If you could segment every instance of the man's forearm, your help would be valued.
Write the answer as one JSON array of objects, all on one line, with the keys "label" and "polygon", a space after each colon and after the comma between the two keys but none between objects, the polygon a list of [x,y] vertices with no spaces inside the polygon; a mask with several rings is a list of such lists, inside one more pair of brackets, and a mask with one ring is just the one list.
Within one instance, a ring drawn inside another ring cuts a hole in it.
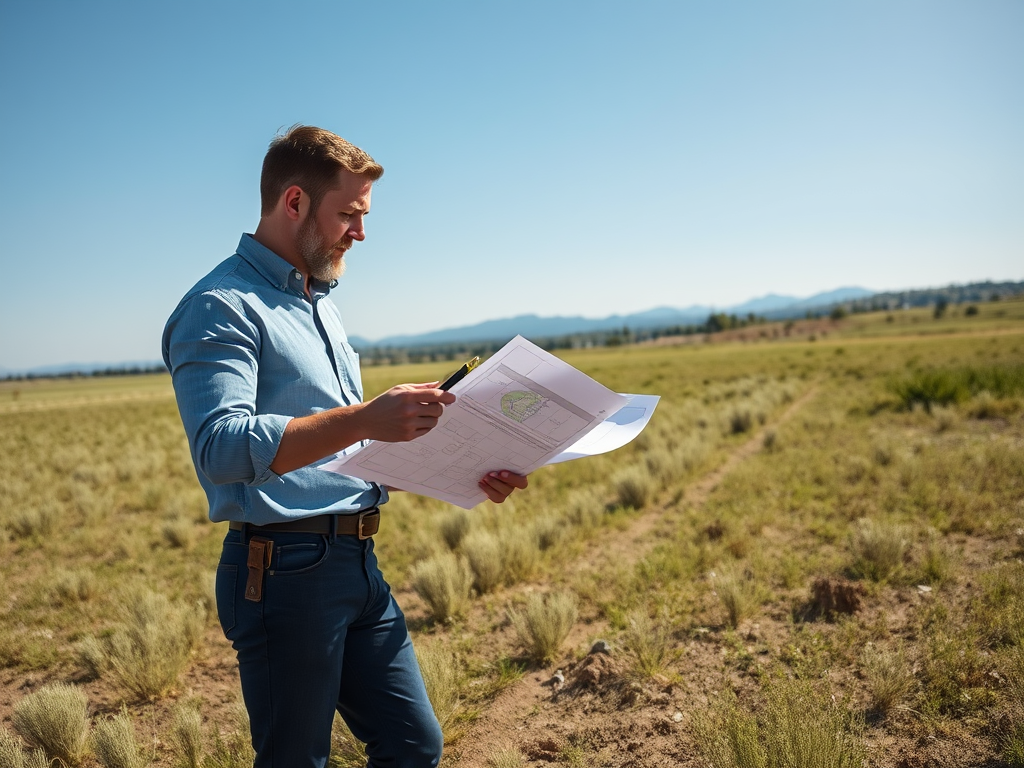
[{"label": "man's forearm", "polygon": [[368,437],[361,411],[365,408],[365,404],[339,407],[307,416],[294,418],[287,424],[277,452],[269,467],[274,473],[281,475],[320,460]]},{"label": "man's forearm", "polygon": [[348,406],[343,406],[309,416],[293,418],[286,427],[270,469],[278,475],[303,467],[365,439],[399,442],[411,440],[426,433],[435,426],[443,411],[443,406],[456,400],[451,393],[436,389],[436,381],[425,384],[406,384],[393,387],[369,402]]}]

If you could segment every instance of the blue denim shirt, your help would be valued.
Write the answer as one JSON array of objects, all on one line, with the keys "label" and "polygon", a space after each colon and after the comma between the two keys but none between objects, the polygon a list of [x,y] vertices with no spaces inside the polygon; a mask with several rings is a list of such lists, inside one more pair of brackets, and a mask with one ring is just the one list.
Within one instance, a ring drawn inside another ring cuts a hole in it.
[{"label": "blue denim shirt", "polygon": [[327,296],[332,285],[311,280],[312,301],[304,294],[305,275],[248,235],[242,236],[236,253],[198,282],[183,298],[167,322],[163,336],[163,357],[172,377],[177,402],[200,483],[207,493],[212,521],[237,520],[259,525],[313,515],[354,511],[387,501],[386,491],[372,483],[316,469],[320,462],[279,476],[270,469],[287,424],[292,418],[362,401],[358,356],[348,343],[339,312]]}]

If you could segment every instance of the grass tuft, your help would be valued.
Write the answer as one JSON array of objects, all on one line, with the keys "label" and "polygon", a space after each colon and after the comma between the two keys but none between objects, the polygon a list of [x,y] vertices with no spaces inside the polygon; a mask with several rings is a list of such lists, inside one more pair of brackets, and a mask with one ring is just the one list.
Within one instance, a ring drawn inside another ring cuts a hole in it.
[{"label": "grass tuft", "polygon": [[642,678],[650,678],[664,672],[671,656],[672,638],[667,617],[663,615],[660,621],[654,622],[645,610],[635,610],[626,615],[627,625],[622,637],[622,645],[632,657],[635,670]]},{"label": "grass tuft", "polygon": [[909,544],[908,538],[903,527],[887,523],[883,523],[861,518],[850,538],[850,545],[854,558],[852,570],[855,575],[878,582],[885,581],[901,569]]},{"label": "grass tuft", "polygon": [[41,748],[51,758],[59,759],[69,766],[78,766],[85,756],[89,726],[88,703],[85,693],[75,686],[63,683],[51,683],[26,696],[15,705],[12,714],[12,722],[16,731],[31,745]]},{"label": "grass tuft", "polygon": [[459,713],[461,698],[460,692],[461,682],[460,666],[455,654],[443,647],[438,642],[416,651],[417,659],[431,705],[447,741],[451,738],[450,730]]},{"label": "grass tuft", "polygon": [[767,686],[763,708],[757,716],[740,709],[733,694],[726,694],[709,712],[696,714],[695,735],[699,750],[714,768],[791,768],[862,768],[866,754],[860,735],[862,725],[858,719],[808,682],[778,678]]},{"label": "grass tuft", "polygon": [[93,749],[100,763],[106,768],[145,768],[150,762],[143,755],[139,747],[131,719],[126,710],[112,718],[103,720],[96,724],[92,735]]},{"label": "grass tuft", "polygon": [[470,519],[468,513],[464,510],[458,509],[447,515],[440,523],[440,529],[441,535],[449,549],[453,551],[457,550],[470,530]]},{"label": "grass tuft", "polygon": [[612,482],[618,504],[625,508],[642,509],[653,497],[656,491],[656,481],[645,466],[626,467],[614,475]]},{"label": "grass tuft", "polygon": [[255,757],[255,753],[251,745],[250,726],[245,707],[240,704],[234,708],[230,718],[229,729],[226,735],[222,735],[218,728],[214,727],[212,748],[204,761],[204,768],[251,768]]},{"label": "grass tuft", "polygon": [[161,533],[164,539],[170,547],[190,551],[194,546],[197,534],[197,528],[191,520],[181,517],[165,521],[161,528]]},{"label": "grass tuft", "polygon": [[529,596],[523,613],[509,608],[509,616],[518,637],[532,658],[541,663],[547,662],[556,656],[578,617],[577,601],[574,594],[567,592],[556,592],[546,596],[534,593]]},{"label": "grass tuft", "polygon": [[329,768],[364,768],[367,764],[367,757],[364,744],[354,736],[345,721],[336,712],[333,724],[331,742],[332,742],[330,759],[328,764]]},{"label": "grass tuft", "polygon": [[527,764],[526,757],[516,747],[502,747],[491,753],[487,758],[487,763],[488,768],[526,768]]},{"label": "grass tuft", "polygon": [[861,658],[861,664],[871,701],[872,710],[884,716],[906,698],[915,685],[913,670],[901,648],[894,651],[880,650],[870,645],[865,648]]},{"label": "grass tuft", "polygon": [[948,405],[965,402],[977,395],[988,393],[990,399],[1009,398],[1024,394],[1024,364],[916,370],[901,378],[893,379],[889,382],[889,389],[909,411],[916,405],[921,405],[929,414],[934,405]]},{"label": "grass tuft", "polygon": [[497,537],[489,531],[483,530],[475,530],[467,535],[463,542],[463,551],[467,559],[473,575],[473,587],[481,594],[492,591],[501,583],[503,574],[502,557],[502,550]]},{"label": "grass tuft", "polygon": [[502,530],[499,536],[499,545],[501,549],[501,558],[503,578],[506,584],[511,585],[528,579],[535,574],[540,560],[540,549],[536,534],[532,527],[528,528],[524,526],[508,526]]},{"label": "grass tuft", "polygon": [[431,558],[415,565],[412,570],[411,577],[413,588],[427,604],[431,616],[436,622],[444,623],[462,615],[467,607],[473,577],[466,559],[448,552]]},{"label": "grass tuft", "polygon": [[7,768],[23,768],[25,757],[23,749],[20,740],[4,728],[0,728],[0,766]]},{"label": "grass tuft", "polygon": [[696,713],[694,720],[694,735],[699,751],[713,768],[767,768],[769,764],[767,750],[759,736],[759,729],[756,717],[740,708],[733,693],[725,692],[710,711]]},{"label": "grass tuft", "polygon": [[758,604],[759,600],[759,589],[751,574],[741,572],[736,569],[723,569],[717,576],[715,580],[715,590],[726,611],[727,624],[735,629],[745,618],[749,617]]},{"label": "grass tuft", "polygon": [[174,709],[170,734],[170,742],[175,755],[177,768],[201,768],[203,761],[203,746],[202,719],[198,709],[187,704],[180,704]]},{"label": "grass tuft", "polygon": [[[126,692],[140,699],[151,700],[163,696],[174,686],[187,663],[192,650],[198,645],[205,622],[205,612],[202,608],[181,603],[172,603],[166,596],[147,590],[135,590],[125,594],[121,607],[123,625],[103,640],[107,667],[117,682]],[[87,651],[82,647],[83,659]]]},{"label": "grass tuft", "polygon": [[97,582],[94,574],[86,570],[69,570],[61,568],[53,575],[53,599],[56,604],[65,605],[88,601],[98,593]]}]

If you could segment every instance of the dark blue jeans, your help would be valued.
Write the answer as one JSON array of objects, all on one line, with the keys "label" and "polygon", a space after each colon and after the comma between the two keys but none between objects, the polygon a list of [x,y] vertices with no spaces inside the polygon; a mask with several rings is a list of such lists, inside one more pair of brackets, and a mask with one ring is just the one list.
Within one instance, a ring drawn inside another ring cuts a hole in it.
[{"label": "dark blue jeans", "polygon": [[294,533],[259,534],[274,541],[272,562],[265,574],[262,602],[245,600],[248,548],[240,532],[228,531],[217,573],[216,596],[221,626],[237,653],[243,698],[250,717],[253,747],[256,751],[255,768],[324,768],[329,755],[334,711],[338,710],[355,736],[365,743],[371,768],[421,768],[439,764],[443,742],[441,731],[429,702],[403,616],[377,566],[372,540],[360,541],[355,537]]}]

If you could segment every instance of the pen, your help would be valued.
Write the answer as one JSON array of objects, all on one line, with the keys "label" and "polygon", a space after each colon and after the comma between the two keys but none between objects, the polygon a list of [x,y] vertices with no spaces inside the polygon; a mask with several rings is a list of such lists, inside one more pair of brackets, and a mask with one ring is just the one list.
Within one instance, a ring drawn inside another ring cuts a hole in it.
[{"label": "pen", "polygon": [[467,362],[445,380],[439,387],[439,389],[446,391],[462,380],[465,376],[479,365],[481,357],[477,356]]}]

